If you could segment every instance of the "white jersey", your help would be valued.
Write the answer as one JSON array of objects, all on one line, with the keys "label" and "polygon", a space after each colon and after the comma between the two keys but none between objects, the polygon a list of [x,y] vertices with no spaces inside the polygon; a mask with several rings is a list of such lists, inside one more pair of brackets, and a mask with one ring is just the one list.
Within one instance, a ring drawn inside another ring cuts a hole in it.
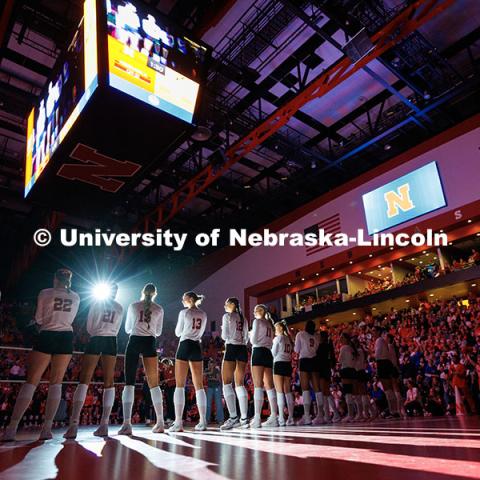
[{"label": "white jersey", "polygon": [[49,288],[41,291],[38,296],[37,305],[35,316],[35,320],[39,327],[40,331],[73,331],[72,324],[75,318],[79,308],[80,298],[76,292],[62,288]]},{"label": "white jersey", "polygon": [[151,336],[156,337],[161,335],[163,326],[164,311],[162,306],[153,302],[147,307],[144,301],[139,301],[131,304],[128,308],[125,326],[125,330],[127,334],[137,336]]},{"label": "white jersey", "polygon": [[311,335],[305,331],[301,331],[297,333],[295,340],[295,352],[299,354],[299,359],[308,358],[315,358],[319,342],[317,335]]},{"label": "white jersey", "polygon": [[352,347],[348,345],[343,345],[340,349],[338,360],[339,364],[340,362],[341,369],[352,368],[356,368],[356,364],[354,356]]},{"label": "white jersey", "polygon": [[187,339],[199,342],[205,331],[207,323],[207,314],[202,310],[197,307],[187,308],[180,310],[177,324],[175,330],[176,337],[180,337],[180,342]]},{"label": "white jersey", "polygon": [[222,320],[221,335],[226,344],[241,345],[246,345],[248,341],[248,325],[245,319],[236,312],[231,313],[224,313]]},{"label": "white jersey", "polygon": [[355,365],[354,367],[357,371],[361,371],[366,370],[367,365],[366,364],[366,356],[364,351],[361,347],[358,351],[358,355],[357,356],[354,360]]},{"label": "white jersey", "polygon": [[389,352],[388,345],[386,341],[383,337],[378,337],[375,343],[375,356],[376,360],[389,360],[390,358]]},{"label": "white jersey", "polygon": [[273,342],[273,326],[271,322],[264,318],[260,319],[255,318],[253,321],[252,329],[249,334],[251,343],[253,347],[263,347],[271,349]]},{"label": "white jersey", "polygon": [[273,341],[272,352],[274,362],[291,362],[291,356],[293,348],[291,340],[285,335],[276,335]]},{"label": "white jersey", "polygon": [[123,313],[123,307],[117,302],[113,300],[108,301],[101,301],[93,303],[90,308],[88,315],[86,328],[90,336],[117,336],[121,326]]}]

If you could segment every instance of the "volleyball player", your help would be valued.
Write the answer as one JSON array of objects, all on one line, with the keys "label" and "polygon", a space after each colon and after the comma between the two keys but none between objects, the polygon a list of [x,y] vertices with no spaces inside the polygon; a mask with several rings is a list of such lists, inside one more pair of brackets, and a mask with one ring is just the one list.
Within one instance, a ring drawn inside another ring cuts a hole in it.
[{"label": "volleyball player", "polygon": [[168,432],[183,432],[183,413],[185,405],[185,386],[187,376],[190,368],[196,393],[197,406],[200,418],[198,423],[195,427],[195,431],[205,431],[207,428],[206,415],[207,401],[203,383],[203,359],[200,341],[205,331],[208,316],[199,307],[205,297],[191,291],[183,294],[182,301],[184,309],[180,311],[175,331],[176,335],[180,340],[176,354],[175,371],[176,388],[174,394],[175,420]]},{"label": "volleyball player", "polygon": [[[272,347],[272,352],[274,364],[273,371],[273,377],[276,393],[279,413],[278,420],[280,426],[291,426],[295,424],[293,415],[294,409],[294,403],[291,385],[292,369],[291,358],[294,345],[288,331],[288,327],[284,321],[280,321],[275,324],[275,336]],[[284,419],[285,398],[288,411],[288,421]]]},{"label": "volleyball player", "polygon": [[403,399],[401,393],[399,358],[397,347],[394,336],[391,334],[387,334],[387,341],[388,345],[389,357],[392,367],[391,375],[392,389],[397,403],[396,406],[396,414],[393,415],[396,417],[402,416],[400,417],[406,418],[407,416],[404,408],[404,404]]},{"label": "volleyball player", "polygon": [[355,415],[355,410],[353,398],[353,388],[356,378],[356,374],[355,363],[358,356],[357,350],[351,339],[349,333],[343,332],[340,337],[341,346],[338,359],[340,366],[340,377],[345,395],[345,399],[347,406],[347,415],[341,420],[344,422],[350,422],[354,421]]},{"label": "volleyball player", "polygon": [[396,408],[395,409],[396,399],[392,385],[392,378],[393,364],[391,363],[388,345],[386,338],[386,332],[381,326],[376,326],[374,330],[375,346],[375,356],[377,367],[377,379],[381,382],[388,404],[390,414],[394,415]]},{"label": "volleyball player", "polygon": [[78,311],[80,300],[79,295],[71,290],[72,271],[65,269],[58,269],[54,276],[53,288],[45,289],[39,293],[35,317],[35,322],[39,329],[39,334],[35,341],[34,346],[28,357],[27,377],[18,394],[13,411],[10,423],[6,429],[3,437],[3,441],[14,441],[18,426],[33,397],[35,391],[46,369],[50,365],[50,373],[48,393],[45,409],[45,420],[40,436],[40,440],[52,439],[51,427],[61,399],[62,381],[73,352],[73,333],[72,324]]},{"label": "volleyball player", "polygon": [[[254,319],[252,324],[252,328],[249,334],[252,347],[252,355],[251,359],[252,371],[252,375],[254,386],[254,417],[250,424],[251,428],[270,427],[278,427],[276,391],[274,387],[272,370],[273,368],[273,356],[271,350],[273,342],[273,321],[266,305],[257,305],[254,309]],[[261,416],[264,399],[264,386],[267,391],[267,395],[270,407],[270,416],[262,425],[261,420]]]},{"label": "volleyball player", "polygon": [[356,378],[353,387],[353,398],[356,408],[356,412],[355,421],[364,421],[370,419],[370,399],[367,393],[367,383],[369,379],[367,371],[367,354],[358,338],[353,336],[352,341],[357,351],[357,356],[355,359],[354,365],[356,372]]},{"label": "volleyball player", "polygon": [[[328,423],[332,421],[335,423],[341,420],[334,400],[330,393],[331,373],[336,365],[335,352],[333,344],[329,338],[328,332],[322,329],[319,334],[319,343],[317,349],[316,357],[315,361],[317,366],[316,370],[318,371],[320,392],[323,396],[324,421]],[[331,416],[331,411],[333,411],[333,419]]]},{"label": "volleyball player", "polygon": [[157,292],[155,285],[149,283],[144,286],[140,301],[132,303],[128,308],[125,329],[126,333],[130,335],[125,354],[125,386],[122,393],[123,419],[123,424],[117,434],[122,435],[132,435],[132,429],[131,419],[134,400],[135,383],[139,357],[141,355],[147,381],[150,391],[152,401],[156,415],[156,423],[152,429],[152,433],[162,433],[164,429],[163,406],[163,396],[159,384],[158,361],[155,342],[157,337],[162,334],[164,312],[163,307],[154,302]]},{"label": "volleyball player", "polygon": [[76,438],[80,416],[92,376],[100,358],[102,366],[104,386],[103,395],[103,409],[100,424],[94,435],[99,436],[108,436],[108,424],[115,397],[114,374],[117,351],[117,336],[122,323],[123,307],[115,300],[119,287],[114,283],[110,287],[110,296],[107,300],[96,301],[91,305],[88,315],[86,329],[90,336],[89,342],[85,350],[82,360],[79,384],[75,390],[69,428],[63,438],[71,439]]},{"label": "volleyball player", "polygon": [[300,384],[301,384],[304,409],[304,416],[298,421],[298,425],[312,425],[312,421],[310,413],[311,404],[310,385],[311,383],[315,393],[317,405],[317,415],[313,424],[320,424],[324,423],[324,419],[321,413],[323,402],[320,390],[319,379],[316,362],[316,358],[318,343],[318,338],[315,334],[315,324],[312,320],[306,321],[305,330],[297,333],[295,340],[295,351],[299,357]]},{"label": "volleyball player", "polygon": [[[225,342],[225,351],[222,366],[222,372],[223,392],[229,415],[229,419],[219,428],[222,430],[228,430],[235,427],[248,428],[248,399],[247,392],[244,385],[245,372],[248,359],[247,343],[248,341],[248,325],[241,311],[239,301],[236,297],[231,297],[226,300],[224,307],[226,313],[223,315],[221,332],[222,338]],[[238,399],[241,417],[238,417],[235,393]],[[235,379],[235,391],[232,383]]]}]

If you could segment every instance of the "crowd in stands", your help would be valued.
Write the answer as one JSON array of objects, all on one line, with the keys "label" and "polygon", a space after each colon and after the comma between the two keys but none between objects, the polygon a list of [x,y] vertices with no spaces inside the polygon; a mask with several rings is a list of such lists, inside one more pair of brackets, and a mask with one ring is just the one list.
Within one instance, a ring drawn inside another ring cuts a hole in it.
[{"label": "crowd in stands", "polygon": [[[415,416],[453,415],[456,411],[455,386],[463,399],[465,412],[476,413],[480,406],[480,297],[465,299],[454,298],[448,301],[424,301],[418,306],[399,311],[393,310],[386,315],[375,316],[367,315],[359,321],[334,325],[323,324],[320,328],[327,329],[338,353],[340,346],[340,336],[345,331],[358,338],[368,355],[368,391],[372,402],[376,403],[378,410],[388,416],[388,407],[382,386],[376,377],[373,330],[375,326],[383,326],[393,337],[398,353],[405,414]],[[11,380],[0,384],[0,427],[7,424],[21,380],[25,379],[26,351],[1,348],[0,353],[0,380]],[[223,342],[214,331],[203,338],[203,350],[205,361],[205,385],[211,392],[209,414],[211,420],[222,421],[224,416],[221,394],[220,366],[223,355]],[[81,355],[75,354],[66,373],[62,401],[55,420],[59,426],[66,423],[80,367]],[[91,385],[81,420],[81,424],[96,424],[101,416],[102,370],[98,367]],[[154,417],[148,389],[144,383],[143,370],[139,369],[137,379],[138,385],[133,418],[133,422],[147,422]],[[22,345],[22,333],[15,327],[14,308],[3,306],[2,311],[2,345],[9,344]],[[173,419],[174,368],[169,362],[160,362],[160,381],[165,393],[167,419]],[[25,417],[25,426],[40,425],[45,406],[47,385],[43,383]],[[160,338],[158,348],[160,358],[173,358],[178,340],[166,327],[165,332]],[[195,421],[197,414],[193,385],[187,384],[185,419]],[[340,412],[345,412],[341,383],[337,370],[332,377],[331,391]],[[294,359],[292,381],[297,416],[303,413],[297,364]],[[118,385],[112,419],[112,423],[120,423],[122,419],[120,396],[122,385]],[[253,384],[250,371],[247,367],[246,383],[250,404],[253,412]],[[118,357],[114,381],[123,382],[123,358]],[[80,332],[77,336],[78,345],[82,344],[83,330],[77,328]],[[292,337],[297,333],[291,328]]]},{"label": "crowd in stands", "polygon": [[302,299],[300,303],[295,307],[295,312],[298,313],[312,311],[314,305],[327,305],[337,303],[342,301],[342,294],[335,291],[330,293],[322,295],[317,298],[312,295],[308,295]]}]

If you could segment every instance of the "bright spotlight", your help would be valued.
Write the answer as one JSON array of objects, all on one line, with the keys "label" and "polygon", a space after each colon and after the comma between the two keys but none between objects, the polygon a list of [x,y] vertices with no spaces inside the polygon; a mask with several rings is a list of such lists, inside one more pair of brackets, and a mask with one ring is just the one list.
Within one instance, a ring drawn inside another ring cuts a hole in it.
[{"label": "bright spotlight", "polygon": [[112,286],[107,283],[102,282],[94,285],[92,290],[93,296],[96,300],[106,300],[110,297],[111,293],[111,287]]}]

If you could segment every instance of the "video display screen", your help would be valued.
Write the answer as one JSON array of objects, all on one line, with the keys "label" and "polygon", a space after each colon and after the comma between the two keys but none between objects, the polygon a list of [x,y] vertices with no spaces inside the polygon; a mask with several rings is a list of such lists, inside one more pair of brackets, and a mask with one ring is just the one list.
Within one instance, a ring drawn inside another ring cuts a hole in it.
[{"label": "video display screen", "polygon": [[206,59],[207,52],[206,48],[187,38],[158,15],[154,15],[140,6],[124,0],[107,0],[108,53],[109,57],[109,85],[180,119],[189,123],[192,122],[201,79]]},{"label": "video display screen", "polygon": [[53,154],[64,139],[92,95],[98,84],[97,49],[96,6],[96,0],[86,0],[84,4],[84,16],[70,44],[66,53],[57,66],[55,75],[48,84],[46,91],[39,103],[30,113],[27,120],[27,136],[24,197],[26,197],[44,170]]},{"label": "video display screen", "polygon": [[443,207],[447,205],[436,161],[431,162],[399,178],[363,195],[363,201],[369,235],[382,231]]}]

